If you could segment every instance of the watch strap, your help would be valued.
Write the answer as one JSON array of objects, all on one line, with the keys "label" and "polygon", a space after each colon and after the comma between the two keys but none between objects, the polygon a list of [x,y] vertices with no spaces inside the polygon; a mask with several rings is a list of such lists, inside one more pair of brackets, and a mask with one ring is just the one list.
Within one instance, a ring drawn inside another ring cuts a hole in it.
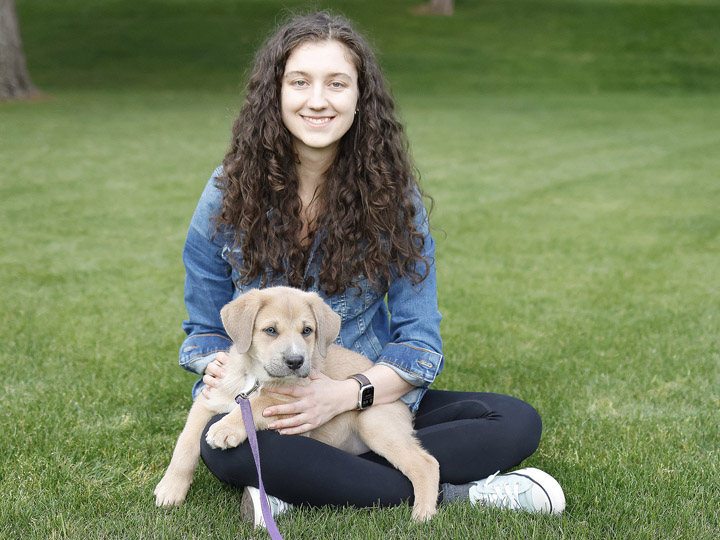
[{"label": "watch strap", "polygon": [[368,386],[373,386],[369,379],[363,374],[356,374],[349,377],[355,380],[359,383],[361,387]]}]

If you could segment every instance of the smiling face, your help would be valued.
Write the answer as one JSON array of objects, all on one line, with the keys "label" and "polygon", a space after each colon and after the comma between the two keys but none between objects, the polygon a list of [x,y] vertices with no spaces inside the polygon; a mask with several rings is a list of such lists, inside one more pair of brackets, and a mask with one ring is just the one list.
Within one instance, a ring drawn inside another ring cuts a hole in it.
[{"label": "smiling face", "polygon": [[295,148],[301,158],[305,152],[323,152],[333,156],[341,138],[350,128],[354,120],[359,93],[357,69],[350,59],[350,53],[344,45],[334,40],[304,43],[291,52],[286,63],[281,88],[281,110],[283,123],[292,134]]}]

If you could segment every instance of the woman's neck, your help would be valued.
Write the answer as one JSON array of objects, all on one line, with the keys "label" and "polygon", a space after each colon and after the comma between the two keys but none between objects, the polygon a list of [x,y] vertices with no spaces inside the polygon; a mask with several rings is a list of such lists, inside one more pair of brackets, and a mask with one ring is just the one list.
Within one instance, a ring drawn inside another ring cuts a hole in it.
[{"label": "woman's neck", "polygon": [[298,194],[304,209],[310,208],[320,187],[325,180],[325,174],[331,165],[335,155],[334,149],[314,149],[305,147],[301,151],[297,148],[298,162],[297,166],[298,184]]},{"label": "woman's neck", "polygon": [[310,240],[310,235],[314,227],[314,222],[320,211],[317,199],[318,192],[325,180],[325,174],[334,160],[334,152],[329,152],[325,149],[320,150],[304,148],[302,152],[298,151],[297,173],[298,177],[298,195],[302,205],[301,216],[303,225],[300,235],[302,244],[308,244]]}]

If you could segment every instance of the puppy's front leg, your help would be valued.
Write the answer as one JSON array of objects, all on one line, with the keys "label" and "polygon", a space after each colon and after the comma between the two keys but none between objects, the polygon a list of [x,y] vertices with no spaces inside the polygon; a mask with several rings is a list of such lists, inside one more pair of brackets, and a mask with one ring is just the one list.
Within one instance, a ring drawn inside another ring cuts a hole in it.
[{"label": "puppy's front leg", "polygon": [[247,436],[242,417],[241,407],[236,406],[233,410],[220,420],[212,425],[208,430],[206,437],[206,441],[211,448],[224,449],[236,447],[246,440]]},{"label": "puppy's front leg", "polygon": [[212,416],[212,412],[204,406],[204,397],[200,396],[193,404],[188,415],[186,424],[177,441],[170,464],[164,476],[154,490],[157,506],[180,506],[184,501],[198,464],[200,453],[200,437],[205,426]]},{"label": "puppy's front leg", "polygon": [[[244,425],[241,408],[239,404],[228,414],[209,428],[206,438],[206,442],[213,448],[224,449],[236,447],[243,443],[247,438],[247,433]],[[256,431],[266,430],[268,426],[275,417],[264,418],[261,413],[274,402],[263,395],[251,400],[251,409]]]}]

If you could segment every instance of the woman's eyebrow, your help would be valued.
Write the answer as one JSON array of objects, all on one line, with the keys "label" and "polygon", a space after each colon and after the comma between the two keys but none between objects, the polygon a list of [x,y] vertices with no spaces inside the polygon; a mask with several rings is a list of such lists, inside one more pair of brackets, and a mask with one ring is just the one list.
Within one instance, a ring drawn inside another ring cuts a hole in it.
[{"label": "woman's eyebrow", "polygon": [[339,72],[330,74],[328,78],[344,78],[349,80],[353,79],[351,75],[347,73],[343,72]]},{"label": "woman's eyebrow", "polygon": [[299,76],[307,77],[307,73],[300,71],[289,71],[291,72],[287,72],[284,74],[284,78]]},{"label": "woman's eyebrow", "polygon": [[[294,70],[294,71],[287,72],[284,74],[284,78],[289,78],[299,76],[308,78],[310,75],[303,71]],[[351,75],[347,73],[343,72],[333,73],[327,74],[326,78],[344,78],[348,80],[352,80],[353,79]]]}]

